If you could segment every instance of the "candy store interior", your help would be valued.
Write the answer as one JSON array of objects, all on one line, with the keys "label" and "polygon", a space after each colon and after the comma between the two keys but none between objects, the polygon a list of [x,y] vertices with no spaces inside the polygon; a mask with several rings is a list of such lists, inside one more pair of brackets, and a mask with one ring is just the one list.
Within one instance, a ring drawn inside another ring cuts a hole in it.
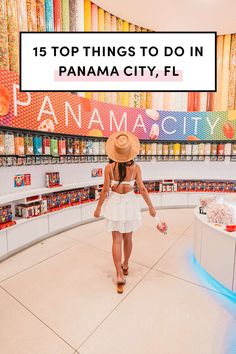
[{"label": "candy store interior", "polygon": [[[236,354],[236,79],[236,3],[232,0],[212,2],[194,0],[186,6],[183,0],[165,2],[148,0],[144,2],[135,1],[81,0],[0,0],[0,311],[0,352],[6,354],[168,354]],[[20,58],[19,44],[20,32],[155,32],[160,31],[216,31],[216,58],[217,92],[143,92],[142,87],[136,92],[20,92],[19,66]],[[136,183],[134,191],[142,212],[142,226],[133,234],[133,249],[124,293],[120,295],[115,290],[115,272],[112,259],[112,236],[106,231],[104,218],[95,219],[94,212],[103,187],[105,166],[109,161],[106,151],[106,139],[117,130],[128,130],[140,139],[140,151],[134,161],[141,167],[143,181],[160,219],[168,224],[168,232],[164,235],[157,231],[155,219],[151,217]]]}]

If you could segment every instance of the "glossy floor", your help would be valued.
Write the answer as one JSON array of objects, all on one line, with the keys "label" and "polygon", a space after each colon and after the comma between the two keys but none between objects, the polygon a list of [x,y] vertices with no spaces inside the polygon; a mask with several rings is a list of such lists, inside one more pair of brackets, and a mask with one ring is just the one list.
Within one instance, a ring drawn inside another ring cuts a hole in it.
[{"label": "glossy floor", "polygon": [[169,224],[169,231],[166,237],[161,235],[155,228],[155,222],[147,213],[143,213],[143,225],[135,234],[133,240],[133,253],[124,293],[120,296],[115,292],[114,275],[111,253],[111,236],[105,231],[104,220],[89,224],[67,231],[42,242],[0,263],[0,353],[7,354],[143,354],[236,354],[236,300],[202,271],[193,259],[193,209],[160,210],[159,216]]}]

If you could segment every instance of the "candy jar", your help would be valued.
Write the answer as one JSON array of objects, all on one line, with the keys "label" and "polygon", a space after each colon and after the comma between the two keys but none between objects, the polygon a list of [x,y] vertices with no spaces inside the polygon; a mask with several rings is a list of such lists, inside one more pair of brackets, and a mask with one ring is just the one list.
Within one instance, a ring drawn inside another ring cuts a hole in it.
[{"label": "candy jar", "polygon": [[8,155],[13,155],[15,154],[15,150],[14,135],[13,133],[8,132],[6,133],[5,134],[5,154]]},{"label": "candy jar", "polygon": [[100,141],[97,140],[93,141],[93,155],[97,156],[98,154],[99,156],[99,142]]},{"label": "candy jar", "polygon": [[99,141],[99,154],[101,155],[105,155],[106,153],[105,145],[105,141]]},{"label": "candy jar", "polygon": [[41,155],[42,153],[43,142],[42,141],[42,136],[37,136],[39,135],[35,136],[34,136],[33,140],[34,152],[35,155]]},{"label": "candy jar", "polygon": [[15,154],[18,155],[24,155],[25,151],[24,146],[24,136],[21,134],[16,134],[15,137]]},{"label": "candy jar", "polygon": [[6,154],[5,153],[5,137],[4,132],[0,131],[0,155]]},{"label": "candy jar", "polygon": [[72,138],[67,138],[66,145],[66,154],[68,155],[72,155],[73,153],[73,149],[74,139]]},{"label": "candy jar", "polygon": [[61,137],[60,139],[59,137],[58,144],[58,151],[59,155],[65,155],[66,153],[66,143],[65,139]]},{"label": "candy jar", "polygon": [[75,139],[74,141],[73,150],[74,155],[80,155],[80,143],[79,139]]},{"label": "candy jar", "polygon": [[28,134],[24,137],[25,149],[25,154],[28,155],[33,155],[34,153],[33,137],[33,136]]},{"label": "candy jar", "polygon": [[51,154],[50,143],[50,137],[46,136],[43,136],[42,143],[43,143],[42,146],[42,150],[44,155],[49,155]]}]

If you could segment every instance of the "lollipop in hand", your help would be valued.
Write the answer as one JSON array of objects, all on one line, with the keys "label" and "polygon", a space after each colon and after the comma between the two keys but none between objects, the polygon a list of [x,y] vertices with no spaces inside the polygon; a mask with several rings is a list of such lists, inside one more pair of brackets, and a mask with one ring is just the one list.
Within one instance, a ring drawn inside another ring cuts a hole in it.
[{"label": "lollipop in hand", "polygon": [[165,235],[167,235],[167,227],[166,223],[161,221],[158,217],[155,217],[155,218],[157,222],[157,226],[156,226],[159,231]]}]

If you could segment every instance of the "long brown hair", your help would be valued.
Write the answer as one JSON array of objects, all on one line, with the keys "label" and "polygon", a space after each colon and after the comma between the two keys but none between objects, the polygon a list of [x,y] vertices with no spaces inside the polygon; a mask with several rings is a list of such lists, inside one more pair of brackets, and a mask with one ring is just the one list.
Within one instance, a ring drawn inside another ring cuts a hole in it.
[{"label": "long brown hair", "polygon": [[[119,180],[118,186],[125,180],[126,176],[126,167],[128,166],[132,166],[134,164],[134,160],[130,160],[130,161],[122,163],[118,162],[119,163],[115,162],[115,166],[113,172],[113,176],[114,174],[114,172],[117,164],[118,164]],[[109,162],[110,164],[114,162],[113,160],[109,159]]]}]

